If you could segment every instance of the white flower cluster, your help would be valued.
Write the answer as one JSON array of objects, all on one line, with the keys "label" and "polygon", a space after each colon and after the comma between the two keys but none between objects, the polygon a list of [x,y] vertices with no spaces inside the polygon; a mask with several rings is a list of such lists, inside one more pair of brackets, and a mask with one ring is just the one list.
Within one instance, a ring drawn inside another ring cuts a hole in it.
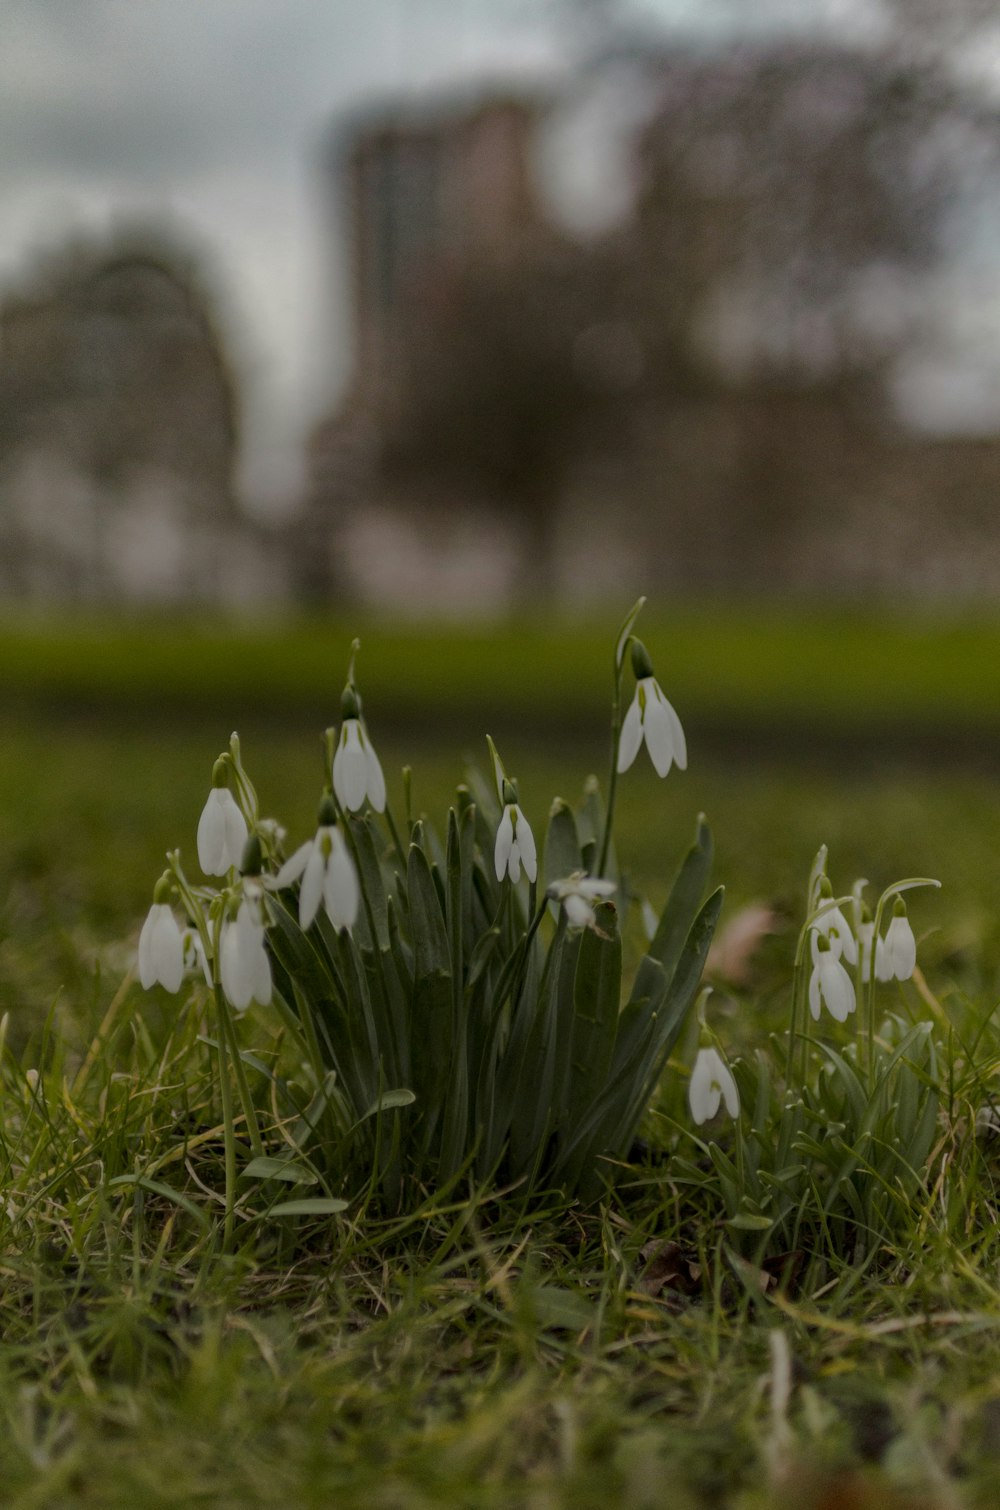
[{"label": "white flower cluster", "polygon": [[[247,817],[255,813],[256,800],[244,801],[248,785],[238,763],[238,740],[233,735],[232,754],[220,757],[213,774],[213,784],[197,825],[197,852],[202,872],[227,879],[221,893],[188,888],[179,871],[164,876],[140,933],[138,963],[141,985],[178,992],[185,978],[202,975],[210,986],[218,982],[232,1008],[243,1010],[254,1001],[267,1006],[272,996],[271,966],[266,943],[271,894],[299,884],[298,917],[303,931],[314,923],[322,906],[336,929],[352,929],[361,903],[357,870],[338,822],[337,806],[328,794],[321,807],[320,822],[314,837],[302,845],[273,873],[259,878],[240,869],[259,869],[245,860],[252,829]],[[352,686],[345,691],[345,711],[329,774],[336,801],[346,813],[360,811],[368,803],[377,812],[384,811],[387,793],[379,759],[371,745]],[[281,852],[285,831],[272,821],[251,818],[258,854],[263,840],[270,853]],[[513,868],[519,848],[525,869],[533,880],[536,872],[532,834],[523,818],[511,847]],[[179,897],[198,921],[181,931],[169,898]],[[228,785],[235,764],[239,802]]]},{"label": "white flower cluster", "polygon": [[811,1016],[818,1021],[824,1003],[836,1021],[842,1022],[857,1009],[855,985],[843,961],[859,969],[861,981],[867,984],[871,978],[873,952],[876,979],[881,982],[910,979],[916,964],[915,939],[902,900],[897,897],[893,915],[884,938],[875,936],[875,923],[867,919],[859,923],[857,940],[840,907],[832,903],[823,906],[809,933],[812,964],[808,993]]}]

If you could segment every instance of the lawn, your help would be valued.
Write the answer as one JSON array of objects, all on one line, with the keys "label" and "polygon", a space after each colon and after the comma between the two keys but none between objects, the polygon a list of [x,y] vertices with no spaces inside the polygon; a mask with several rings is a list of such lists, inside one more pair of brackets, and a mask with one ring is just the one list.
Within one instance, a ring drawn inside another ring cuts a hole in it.
[{"label": "lawn", "polygon": [[[338,1220],[275,1219],[250,1198],[234,1253],[219,1249],[220,1117],[208,1023],[194,1006],[123,983],[165,850],[179,844],[189,859],[214,760],[236,721],[265,812],[281,816],[295,845],[312,832],[323,771],[318,729],[335,719],[349,636],[331,625],[232,635],[145,625],[6,631],[0,679],[9,714],[0,756],[3,819],[0,1006],[9,1013],[1,1121],[9,1195],[4,1213],[1,1400],[7,1504],[494,1506],[993,1506],[1000,1445],[1000,1368],[995,1137],[972,1126],[1000,1057],[991,1015],[997,992],[1000,803],[985,755],[997,721],[1000,631],[990,625],[750,617],[691,611],[644,626],[659,675],[689,729],[690,770],[659,783],[644,759],[622,780],[617,841],[637,883],[659,906],[700,810],[710,816],[727,914],[764,899],[798,926],[809,863],[824,841],[838,889],[863,873],[878,888],[904,875],[932,875],[944,883],[911,903],[921,966],[940,1017],[950,1079],[928,1175],[874,1257],[858,1270],[853,1252],[824,1252],[821,1266],[764,1286],[714,1201],[710,1165],[699,1187],[678,1174],[700,1155],[685,1114],[682,1072],[670,1073],[645,1131],[655,1156],[592,1208],[454,1188],[402,1217],[354,1202]],[[401,764],[412,764],[415,807],[440,820],[468,752],[483,763],[489,727],[539,831],[553,795],[574,799],[591,769],[605,777],[609,638],[603,626],[447,635],[366,628],[358,675],[396,809],[402,808]],[[716,994],[716,1023],[734,1054],[760,1045],[785,1022],[794,928],[764,942],[756,975]],[[919,987],[907,981],[890,998],[906,1021],[925,1010]],[[274,1033],[255,1008],[240,1029],[247,1044]],[[967,744],[949,767],[941,751],[956,728]],[[784,721],[812,737],[785,748]],[[690,1064],[690,1033],[676,1055]]]}]

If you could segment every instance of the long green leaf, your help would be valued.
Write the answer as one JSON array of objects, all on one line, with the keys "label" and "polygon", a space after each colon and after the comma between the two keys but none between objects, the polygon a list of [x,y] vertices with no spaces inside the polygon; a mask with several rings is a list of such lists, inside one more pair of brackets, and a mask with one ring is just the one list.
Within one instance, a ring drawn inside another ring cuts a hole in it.
[{"label": "long green leaf", "polygon": [[710,874],[713,857],[713,840],[704,814],[699,814],[694,841],[683,861],[674,882],[649,950],[650,954],[661,963],[669,981],[673,976],[701,902]]}]

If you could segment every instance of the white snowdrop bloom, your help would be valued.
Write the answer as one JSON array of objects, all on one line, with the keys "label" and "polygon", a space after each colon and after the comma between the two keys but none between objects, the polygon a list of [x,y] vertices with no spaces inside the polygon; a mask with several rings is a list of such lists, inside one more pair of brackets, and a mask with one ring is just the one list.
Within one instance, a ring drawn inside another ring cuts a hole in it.
[{"label": "white snowdrop bloom", "polygon": [[663,693],[654,676],[648,675],[637,681],[634,697],[622,724],[618,750],[617,769],[620,774],[630,768],[644,740],[657,775],[665,777],[674,761],[681,770],[686,769],[687,757],[685,736],[677,714]]},{"label": "white snowdrop bloom", "polygon": [[615,883],[607,879],[589,878],[580,871],[566,878],[554,882],[547,888],[547,895],[563,904],[568,923],[577,928],[593,927],[597,921],[593,903],[609,896],[617,889]]},{"label": "white snowdrop bloom", "polygon": [[208,875],[224,875],[233,867],[239,867],[248,835],[246,820],[228,788],[224,786],[213,786],[199,820],[197,835],[198,858],[202,869]]},{"label": "white snowdrop bloom", "polygon": [[529,882],[535,882],[537,875],[537,859],[535,841],[529,824],[518,803],[506,803],[497,832],[494,858],[497,879],[502,880],[505,874],[509,874],[512,881],[516,883],[519,879],[522,864]]},{"label": "white snowdrop bloom", "polygon": [[916,941],[903,904],[897,901],[897,907],[886,931],[884,942],[883,974],[876,968],[877,979],[884,981],[893,979],[904,980],[911,978],[916,965]]},{"label": "white snowdrop bloom", "polygon": [[648,941],[652,942],[658,930],[659,922],[658,916],[648,899],[643,899],[641,910],[643,928]]},{"label": "white snowdrop bloom", "polygon": [[138,954],[139,974],[142,986],[147,989],[158,983],[172,993],[180,988],[184,972],[184,952],[181,932],[168,903],[154,901],[150,909],[140,934]]},{"label": "white snowdrop bloom", "polygon": [[883,980],[890,978],[885,975],[885,946],[882,937],[875,938],[875,926],[873,920],[865,920],[859,925],[858,940],[861,963],[861,978],[866,984],[871,978],[872,947],[874,942],[876,979]]},{"label": "white snowdrop bloom", "polygon": [[689,1082],[688,1093],[690,1111],[695,1124],[699,1126],[716,1115],[723,1100],[729,1115],[734,1118],[738,1117],[740,1107],[738,1091],[734,1077],[718,1050],[712,1046],[704,1046],[699,1049]]},{"label": "white snowdrop bloom", "polygon": [[227,920],[223,923],[220,948],[220,974],[223,990],[234,1008],[244,1011],[254,999],[261,1005],[267,1005],[271,1000],[272,984],[270,967],[264,943],[264,927],[262,922],[259,897],[244,894],[234,920]]},{"label": "white snowdrop bloom", "polygon": [[342,807],[351,812],[360,810],[367,799],[373,809],[380,813],[385,809],[386,789],[382,768],[361,719],[357,717],[344,717],[332,765],[332,781],[335,794]]},{"label": "white snowdrop bloom", "polygon": [[818,1021],[821,1011],[821,1005],[823,1001],[836,1021],[843,1022],[857,1008],[853,982],[830,941],[825,935],[814,928],[811,932],[813,968],[809,983],[809,1004],[812,1017]]},{"label": "white snowdrop bloom", "polygon": [[286,861],[270,884],[278,889],[289,886],[301,878],[299,901],[299,922],[304,931],[316,917],[321,900],[335,928],[352,928],[356,920],[360,899],[360,890],[355,866],[340,831],[334,825],[321,825],[313,839],[306,842]]},{"label": "white snowdrop bloom", "polygon": [[826,937],[834,954],[838,959],[842,956],[852,965],[856,964],[858,959],[857,944],[852,930],[839,906],[833,906],[823,910],[815,920],[813,927],[820,934]]}]

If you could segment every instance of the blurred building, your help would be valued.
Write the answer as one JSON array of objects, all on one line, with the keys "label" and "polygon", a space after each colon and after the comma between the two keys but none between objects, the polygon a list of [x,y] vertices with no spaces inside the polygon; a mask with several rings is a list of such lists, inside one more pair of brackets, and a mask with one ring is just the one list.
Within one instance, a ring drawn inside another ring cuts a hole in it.
[{"label": "blurred building", "polygon": [[897,400],[908,365],[926,354],[932,292],[971,194],[970,163],[997,193],[988,114],[943,76],[895,59],[803,41],[721,51],[617,55],[551,96],[493,93],[368,113],[339,128],[329,170],[348,230],[355,362],[347,394],[311,441],[312,486],[295,553],[300,588],[317,596],[358,587],[383,596],[397,579],[433,599],[448,591],[449,572],[476,602],[496,601],[519,585],[568,597],[620,590],[621,578],[679,590],[997,594],[1000,580],[993,501],[1000,474],[1000,439],[918,427]]},{"label": "blurred building", "polygon": [[0,597],[31,600],[230,603],[255,597],[274,576],[260,540],[237,509],[233,483],[238,423],[235,383],[206,299],[185,259],[149,238],[130,238],[115,247],[74,246],[48,262],[27,288],[0,303]]}]

